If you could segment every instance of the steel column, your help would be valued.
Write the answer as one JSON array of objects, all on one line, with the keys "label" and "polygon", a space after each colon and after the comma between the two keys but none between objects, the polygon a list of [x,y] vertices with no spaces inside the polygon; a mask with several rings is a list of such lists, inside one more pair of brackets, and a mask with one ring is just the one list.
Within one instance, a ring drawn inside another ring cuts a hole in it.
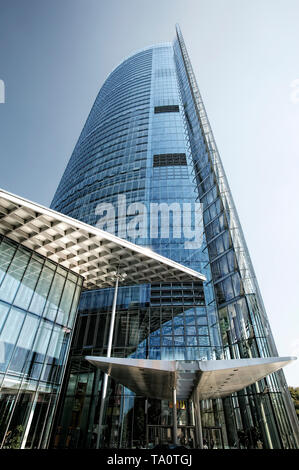
[{"label": "steel column", "polygon": [[173,398],[173,444],[176,445],[177,445],[177,413],[176,402],[177,404],[176,395],[176,389],[174,386],[172,390]]},{"label": "steel column", "polygon": [[[111,353],[113,337],[115,320],[116,309],[117,297],[118,293],[119,275],[116,275],[116,280],[115,285],[113,302],[111,315],[109,332],[107,352],[107,357],[111,357]],[[102,426],[107,390],[108,378],[108,374],[104,372],[104,377],[102,387],[102,392],[100,409],[98,425],[98,429],[96,446],[97,450],[99,448],[102,431],[103,425]]]}]

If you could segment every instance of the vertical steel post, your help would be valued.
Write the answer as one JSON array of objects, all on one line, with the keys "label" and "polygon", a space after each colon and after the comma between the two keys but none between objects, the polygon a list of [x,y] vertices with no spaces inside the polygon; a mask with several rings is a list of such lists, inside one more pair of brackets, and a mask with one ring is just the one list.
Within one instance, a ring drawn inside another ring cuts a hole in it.
[{"label": "vertical steel post", "polygon": [[174,386],[172,390],[173,400],[173,444],[176,445],[177,445],[177,410],[176,405],[177,401],[176,396],[176,389]]},{"label": "vertical steel post", "polygon": [[194,409],[195,427],[196,440],[196,444],[198,448],[203,449],[203,434],[201,416],[201,403],[199,398],[198,389],[197,387],[196,387],[192,396],[192,400]]},{"label": "vertical steel post", "polygon": [[[116,275],[116,280],[115,285],[113,302],[111,315],[109,332],[107,352],[107,357],[111,357],[111,353],[113,337],[115,320],[116,308],[118,289],[119,279],[119,275]],[[107,391],[108,375],[106,372],[104,376],[102,388],[102,392],[100,409],[98,425],[98,429],[96,446],[97,450],[99,448],[103,425],[102,424],[105,405]]]},{"label": "vertical steel post", "polygon": [[22,441],[20,449],[25,449],[26,444],[29,433],[33,418],[38,398],[38,392],[35,392],[33,401],[32,402],[30,413],[28,419],[26,426],[24,435]]},{"label": "vertical steel post", "polygon": [[200,449],[203,449],[203,433],[202,429],[201,412],[201,404],[199,400],[197,410],[197,419],[198,425],[197,423],[198,428],[199,446]]}]

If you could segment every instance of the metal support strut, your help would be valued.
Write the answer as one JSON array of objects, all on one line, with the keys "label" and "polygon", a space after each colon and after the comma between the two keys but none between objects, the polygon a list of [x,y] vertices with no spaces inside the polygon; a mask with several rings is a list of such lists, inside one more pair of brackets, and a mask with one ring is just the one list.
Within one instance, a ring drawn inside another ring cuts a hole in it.
[{"label": "metal support strut", "polygon": [[177,445],[177,410],[176,403],[177,405],[176,393],[176,389],[174,386],[172,390],[173,398],[173,444],[176,445]]},{"label": "metal support strut", "polygon": [[[111,353],[113,337],[115,320],[116,308],[118,289],[119,280],[121,277],[117,272],[116,277],[113,302],[111,315],[109,332],[107,352],[107,357],[111,357]],[[103,425],[102,426],[107,391],[108,377],[109,374],[105,373],[104,372],[104,376],[102,388],[102,392],[100,410],[99,416],[98,427],[96,447],[97,449],[99,448]]]}]

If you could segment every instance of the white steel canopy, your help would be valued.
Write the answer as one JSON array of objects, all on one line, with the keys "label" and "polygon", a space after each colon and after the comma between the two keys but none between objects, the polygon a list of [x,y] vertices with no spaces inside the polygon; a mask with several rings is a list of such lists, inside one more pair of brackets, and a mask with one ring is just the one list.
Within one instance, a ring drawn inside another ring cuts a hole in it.
[{"label": "white steel canopy", "polygon": [[279,357],[221,360],[213,360],[189,361],[179,360],[175,361],[122,358],[114,358],[87,356],[86,360],[104,372],[108,374],[115,380],[139,395],[159,399],[172,400],[172,390],[176,388],[177,399],[189,399],[196,388],[199,398],[204,399],[225,397],[250,385],[262,379],[269,374],[277,371],[297,358],[294,357]]},{"label": "white steel canopy", "polygon": [[107,232],[7,192],[0,189],[0,233],[80,275],[84,277],[84,288],[91,289],[109,287],[114,285],[113,273],[119,268],[125,275],[122,284],[129,285],[158,282],[185,281],[205,281],[205,276],[191,269],[181,265],[150,250],[127,241]]}]

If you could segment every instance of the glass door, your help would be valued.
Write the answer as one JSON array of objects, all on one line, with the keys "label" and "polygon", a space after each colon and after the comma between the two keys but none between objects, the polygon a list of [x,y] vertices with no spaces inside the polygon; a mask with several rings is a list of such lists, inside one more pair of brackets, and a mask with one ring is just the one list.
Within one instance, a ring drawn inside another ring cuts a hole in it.
[{"label": "glass door", "polygon": [[[173,438],[172,433],[173,431],[172,426],[156,425],[147,425],[147,440],[146,444],[147,448],[152,448],[156,446],[160,446],[173,445]],[[196,448],[195,435],[195,431],[194,426],[178,426],[177,431],[177,446],[183,446],[187,448]]]},{"label": "glass door", "polygon": [[222,449],[224,448],[223,444],[223,440],[222,431],[220,427],[204,427],[203,430],[203,440],[204,446],[206,445],[208,449]]}]

